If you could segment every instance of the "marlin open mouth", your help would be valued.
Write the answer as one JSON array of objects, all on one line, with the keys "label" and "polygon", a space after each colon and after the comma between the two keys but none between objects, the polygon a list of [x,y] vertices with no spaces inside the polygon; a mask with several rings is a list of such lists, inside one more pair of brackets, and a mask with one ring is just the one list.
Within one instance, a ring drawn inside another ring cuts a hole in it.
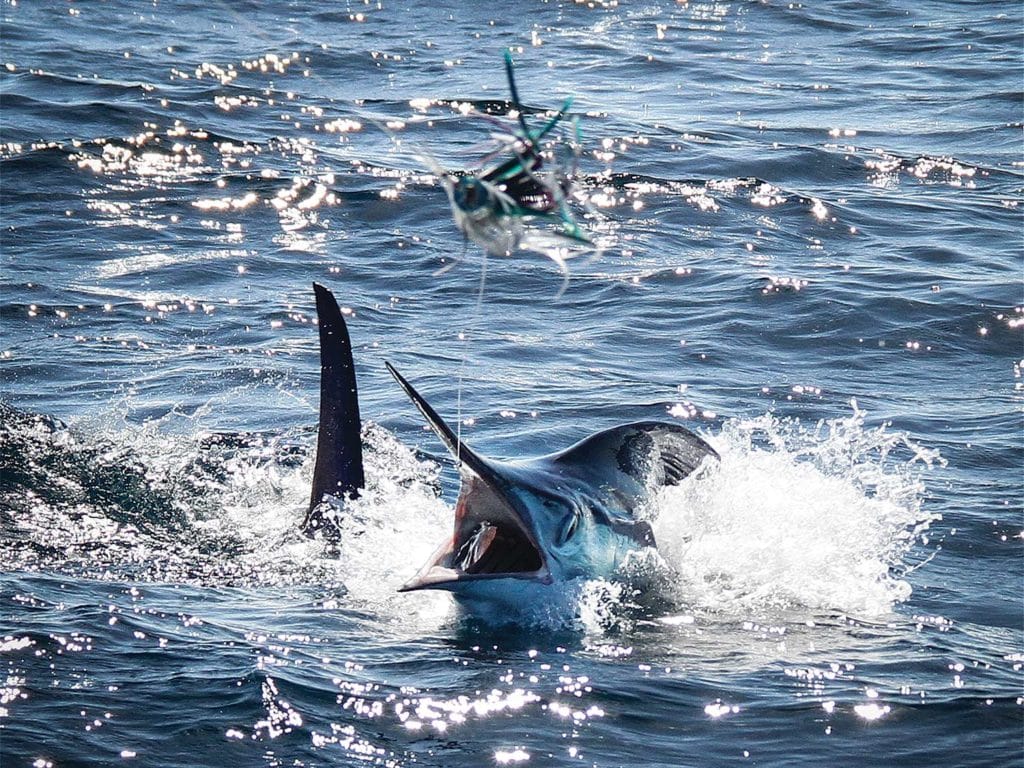
[{"label": "marlin open mouth", "polygon": [[404,592],[427,588],[455,588],[458,584],[475,580],[512,578],[551,583],[552,579],[542,551],[528,525],[515,510],[483,479],[475,474],[465,473],[464,482],[467,487],[456,507],[453,535],[433,555],[415,577],[400,588]]}]

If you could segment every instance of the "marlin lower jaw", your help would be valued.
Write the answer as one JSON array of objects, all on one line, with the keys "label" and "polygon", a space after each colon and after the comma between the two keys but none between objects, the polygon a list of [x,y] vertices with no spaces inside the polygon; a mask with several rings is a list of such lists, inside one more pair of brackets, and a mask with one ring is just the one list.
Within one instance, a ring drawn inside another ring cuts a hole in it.
[{"label": "marlin lower jaw", "polygon": [[470,584],[503,579],[511,579],[535,582],[543,584],[552,584],[554,580],[546,567],[530,572],[506,572],[482,574],[468,573],[460,569],[448,567],[432,562],[409,581],[399,588],[398,592],[408,592],[426,589],[438,589],[456,592]]},{"label": "marlin lower jaw", "polygon": [[441,589],[456,591],[473,582],[503,579],[515,579],[550,584],[554,580],[540,550],[533,541],[520,530],[486,521],[480,521],[461,536],[457,533],[437,550],[415,577],[403,585],[398,591],[406,592],[424,589]]}]

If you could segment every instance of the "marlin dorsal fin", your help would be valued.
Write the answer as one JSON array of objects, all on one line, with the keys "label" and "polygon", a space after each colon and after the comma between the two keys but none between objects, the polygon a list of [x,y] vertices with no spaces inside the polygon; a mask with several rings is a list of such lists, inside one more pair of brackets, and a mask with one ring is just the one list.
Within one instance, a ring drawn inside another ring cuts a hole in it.
[{"label": "marlin dorsal fin", "polygon": [[337,302],[330,290],[314,282],[319,330],[321,366],[319,428],[310,506],[302,529],[308,532],[318,527],[312,513],[328,494],[334,496],[355,496],[365,485],[362,455],[361,428],[355,373],[350,339],[346,325]]}]

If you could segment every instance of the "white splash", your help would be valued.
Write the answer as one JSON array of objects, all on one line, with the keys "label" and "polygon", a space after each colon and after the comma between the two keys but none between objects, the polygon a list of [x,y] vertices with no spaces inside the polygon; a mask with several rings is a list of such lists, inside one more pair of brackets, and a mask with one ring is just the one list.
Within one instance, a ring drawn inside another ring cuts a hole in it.
[{"label": "white splash", "polygon": [[728,421],[713,443],[721,456],[720,466],[677,487],[666,489],[658,497],[655,530],[661,554],[673,573],[669,589],[675,601],[696,609],[733,614],[793,607],[871,615],[885,614],[910,595],[910,585],[898,574],[906,569],[904,558],[937,515],[924,510],[922,472],[941,460],[937,453],[916,445],[904,434],[883,426],[868,428],[855,404],[850,418],[817,422],[812,427],[767,415],[756,419]]},{"label": "white splash", "polygon": [[[24,538],[45,545],[47,565],[109,578],[154,579],[218,585],[311,585],[339,595],[339,602],[372,611],[383,621],[433,627],[453,616],[452,597],[440,592],[397,593],[397,589],[426,560],[451,525],[452,511],[440,496],[437,464],[420,458],[384,429],[369,424],[364,434],[368,488],[338,511],[343,534],[337,546],[306,539],[297,531],[307,503],[313,461],[307,436],[236,436],[217,442],[190,417],[131,427],[118,417],[82,432],[60,428],[26,437],[28,450],[46,457],[56,451],[66,466],[115,466],[134,483],[105,489],[118,507],[92,506],[77,495],[66,502],[33,501],[31,513],[19,516]],[[635,618],[668,605],[668,615],[742,617],[779,610],[832,611],[871,616],[885,614],[911,593],[902,575],[935,515],[923,509],[923,472],[942,459],[886,426],[867,428],[857,407],[851,417],[806,426],[767,415],[753,420],[729,420],[713,440],[722,462],[657,495],[650,511],[660,551],[644,550],[629,559],[617,581],[574,582],[522,595],[522,611],[511,617],[504,608],[492,620],[596,634],[630,627]],[[10,554],[24,568],[38,567],[33,548],[21,546]],[[79,472],[68,481],[110,483],[110,473]],[[161,518],[138,517],[142,510],[162,509]],[[128,454],[137,459],[131,474],[124,474]],[[64,564],[51,561],[54,549],[64,551]],[[489,621],[483,605],[477,617]]]}]

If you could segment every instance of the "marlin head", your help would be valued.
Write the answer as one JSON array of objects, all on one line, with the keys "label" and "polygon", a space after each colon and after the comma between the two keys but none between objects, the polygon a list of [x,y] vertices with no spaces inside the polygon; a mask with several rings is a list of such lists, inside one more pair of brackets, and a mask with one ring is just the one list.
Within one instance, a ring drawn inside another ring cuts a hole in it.
[{"label": "marlin head", "polygon": [[718,456],[700,437],[673,423],[637,422],[602,431],[561,452],[525,461],[501,462],[485,458],[467,446],[390,363],[387,367],[458,461],[462,481],[452,533],[402,591],[432,588],[449,590],[461,597],[476,597],[500,589],[500,580],[516,580],[547,584],[579,578],[610,577],[630,551],[656,544],[649,524],[636,514],[651,490],[678,482],[695,470],[705,458]]}]

